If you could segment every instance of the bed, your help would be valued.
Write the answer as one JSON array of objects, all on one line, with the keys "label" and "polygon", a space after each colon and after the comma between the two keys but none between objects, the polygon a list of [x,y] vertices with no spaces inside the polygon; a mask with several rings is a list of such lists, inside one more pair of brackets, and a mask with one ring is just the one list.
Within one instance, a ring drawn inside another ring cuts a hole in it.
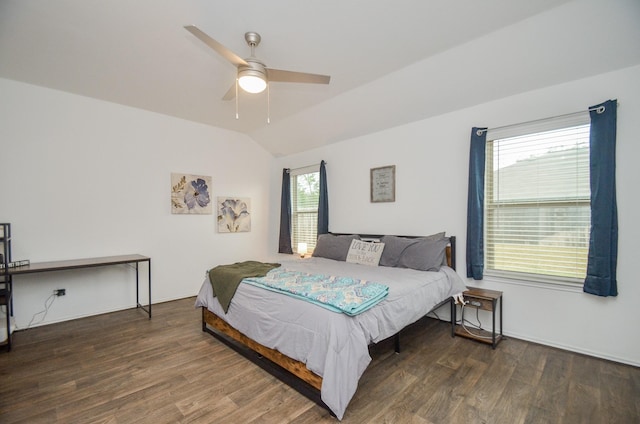
[{"label": "bed", "polygon": [[[399,335],[401,330],[434,310],[447,304],[453,307],[452,298],[465,290],[464,282],[455,271],[455,237],[445,237],[443,233],[426,237],[418,237],[338,235],[321,235],[312,258],[281,261],[281,268],[301,273],[356,277],[361,280],[374,281],[388,287],[388,294],[378,303],[361,313],[352,316],[332,311],[300,299],[244,282],[239,284],[226,312],[214,295],[208,276],[204,280],[194,306],[202,308],[202,329],[216,337],[276,375],[305,395],[327,408],[340,420],[357,388],[359,379],[371,361],[368,349],[370,345],[392,337],[396,337],[396,351],[399,351]],[[344,260],[353,250],[344,249],[355,240],[384,243],[380,266],[371,266]],[[430,256],[429,263],[424,262],[425,245]],[[432,267],[430,271],[416,269]],[[432,258],[434,248],[438,254]]]}]

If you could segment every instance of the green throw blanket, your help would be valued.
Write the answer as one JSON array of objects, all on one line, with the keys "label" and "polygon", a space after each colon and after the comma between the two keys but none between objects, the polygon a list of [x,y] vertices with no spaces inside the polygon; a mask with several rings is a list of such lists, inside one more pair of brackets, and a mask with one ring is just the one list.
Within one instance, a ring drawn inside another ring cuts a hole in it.
[{"label": "green throw blanket", "polygon": [[231,300],[235,293],[238,286],[242,279],[250,277],[260,277],[264,276],[271,270],[280,266],[278,263],[266,263],[255,261],[245,261],[227,265],[223,265],[217,266],[209,270],[209,279],[213,289],[214,294],[218,299],[225,313],[227,313]]}]

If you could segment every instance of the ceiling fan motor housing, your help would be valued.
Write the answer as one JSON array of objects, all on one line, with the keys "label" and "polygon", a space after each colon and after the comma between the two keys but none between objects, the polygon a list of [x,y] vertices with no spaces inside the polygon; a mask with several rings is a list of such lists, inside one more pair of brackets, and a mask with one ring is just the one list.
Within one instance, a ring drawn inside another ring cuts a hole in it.
[{"label": "ceiling fan motor housing", "polygon": [[238,78],[242,75],[250,75],[262,77],[265,79],[267,78],[267,73],[265,65],[261,62],[254,58],[246,58],[247,66],[242,65],[238,66]]}]

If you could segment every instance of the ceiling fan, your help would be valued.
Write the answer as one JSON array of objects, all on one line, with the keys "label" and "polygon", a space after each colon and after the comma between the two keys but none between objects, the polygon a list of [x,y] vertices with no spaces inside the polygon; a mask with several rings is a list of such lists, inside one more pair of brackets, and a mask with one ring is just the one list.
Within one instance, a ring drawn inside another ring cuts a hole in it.
[{"label": "ceiling fan", "polygon": [[[251,50],[251,57],[243,59],[199,29],[195,26],[189,25],[184,28],[206,44],[230,62],[237,67],[237,84],[245,91],[251,93],[260,93],[266,88],[268,83],[273,82],[311,83],[322,84],[329,84],[330,76],[275,69],[267,67],[264,63],[255,57],[254,50],[259,44],[261,40],[261,36],[255,32],[249,32],[245,33],[245,39]],[[236,97],[237,87],[235,82],[223,97],[223,100],[230,100]]]}]

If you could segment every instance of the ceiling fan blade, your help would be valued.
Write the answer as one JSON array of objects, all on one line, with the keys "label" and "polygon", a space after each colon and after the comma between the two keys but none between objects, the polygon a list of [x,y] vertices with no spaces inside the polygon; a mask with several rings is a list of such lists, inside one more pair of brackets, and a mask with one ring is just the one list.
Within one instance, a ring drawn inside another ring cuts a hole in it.
[{"label": "ceiling fan blade", "polygon": [[282,82],[305,83],[329,84],[330,80],[330,76],[324,75],[305,73],[267,68],[267,73],[269,82]]},{"label": "ceiling fan blade", "polygon": [[234,99],[236,96],[236,83],[234,82],[226,93],[223,97],[223,98],[221,99],[226,101]]},{"label": "ceiling fan blade", "polygon": [[226,59],[237,67],[241,65],[248,66],[247,62],[243,59],[238,56],[230,50],[212,38],[195,26],[191,25],[184,26],[184,28],[206,44]]}]

